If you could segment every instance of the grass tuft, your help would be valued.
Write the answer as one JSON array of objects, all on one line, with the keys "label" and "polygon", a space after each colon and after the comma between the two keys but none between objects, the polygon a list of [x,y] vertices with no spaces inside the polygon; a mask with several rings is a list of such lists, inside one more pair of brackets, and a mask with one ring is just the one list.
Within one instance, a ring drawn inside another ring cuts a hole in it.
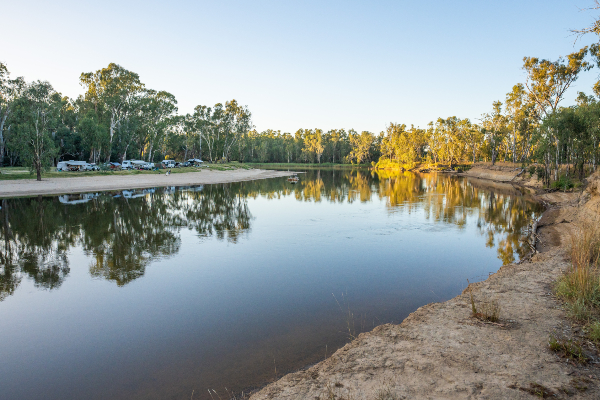
[{"label": "grass tuft", "polygon": [[548,342],[550,350],[556,353],[561,357],[581,363],[587,363],[588,357],[584,352],[582,346],[580,342],[574,339],[568,339],[554,333],[551,334]]},{"label": "grass tuft", "polygon": [[600,249],[600,227],[590,222],[585,222],[576,226],[572,234],[569,254],[571,263],[570,267],[555,284],[555,291],[558,296],[566,301],[567,309],[569,316],[577,320],[587,323],[592,323],[600,314],[600,275],[599,271]]},{"label": "grass tuft", "polygon": [[600,322],[596,321],[591,324],[590,325],[587,330],[587,335],[589,339],[598,342],[600,342]]},{"label": "grass tuft", "polygon": [[469,286],[470,299],[472,311],[472,317],[476,318],[483,321],[494,322],[498,322],[500,319],[500,313],[501,309],[498,300],[485,301],[481,301],[477,306],[471,289]]},{"label": "grass tuft", "polygon": [[519,387],[519,390],[523,391],[540,398],[544,398],[555,397],[556,395],[552,390],[540,384],[533,382],[531,382],[527,388],[521,387]]}]

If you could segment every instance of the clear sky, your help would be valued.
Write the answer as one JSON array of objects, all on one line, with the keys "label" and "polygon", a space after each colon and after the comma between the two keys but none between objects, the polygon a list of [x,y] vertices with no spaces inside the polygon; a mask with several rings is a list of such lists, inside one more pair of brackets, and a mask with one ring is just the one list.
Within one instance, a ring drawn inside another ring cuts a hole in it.
[{"label": "clear sky", "polygon": [[[78,81],[81,73],[97,70],[113,62],[137,73],[148,88],[170,91],[179,100],[179,114],[190,113],[197,104],[209,105],[233,99],[249,107],[257,130],[273,129],[290,132],[305,128],[368,130],[377,133],[393,122],[425,127],[429,121],[454,115],[475,120],[490,109],[494,100],[503,100],[514,84],[526,81],[521,59],[525,56],[556,59],[596,40],[592,35],[576,43],[569,29],[589,26],[598,12],[579,10],[593,5],[593,0],[531,0],[327,1],[261,1],[197,1],[187,0],[153,1],[105,0],[101,2],[54,0],[18,0],[3,3],[0,30],[0,61],[6,63],[13,77],[22,75],[28,80],[48,80],[63,94],[75,98],[84,91]],[[578,90],[589,92],[600,71],[594,68],[578,80],[563,105],[572,104]]]}]

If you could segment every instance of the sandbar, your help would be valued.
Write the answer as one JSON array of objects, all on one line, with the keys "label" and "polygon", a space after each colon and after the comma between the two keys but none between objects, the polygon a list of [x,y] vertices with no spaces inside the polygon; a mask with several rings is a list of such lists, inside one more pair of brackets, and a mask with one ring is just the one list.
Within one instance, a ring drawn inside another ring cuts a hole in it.
[{"label": "sandbar", "polygon": [[26,179],[7,181],[0,181],[0,198],[21,197],[43,195],[52,195],[104,191],[147,188],[154,187],[177,186],[186,186],[235,182],[290,176],[290,172],[286,171],[251,169],[238,169],[226,171],[204,170],[195,172],[175,173],[168,175],[164,173],[150,174],[115,175],[105,175],[78,177],[56,178],[46,178],[41,181]]}]

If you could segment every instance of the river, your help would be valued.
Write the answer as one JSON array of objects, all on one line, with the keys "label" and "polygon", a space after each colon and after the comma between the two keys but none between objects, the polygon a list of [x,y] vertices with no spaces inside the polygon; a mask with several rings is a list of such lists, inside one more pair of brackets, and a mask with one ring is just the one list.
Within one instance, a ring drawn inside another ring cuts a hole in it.
[{"label": "river", "polygon": [[295,185],[282,178],[194,187],[176,187],[2,200],[0,239],[0,381],[2,399],[190,399],[211,398],[208,389],[226,399],[226,391],[237,393],[259,387],[283,374],[319,362],[359,334],[385,322],[398,323],[420,306],[453,298],[471,282],[485,279],[503,265],[517,260],[526,251],[521,240],[529,222],[540,215],[543,209],[509,185],[500,186],[450,175],[377,172],[362,170],[308,170]]}]

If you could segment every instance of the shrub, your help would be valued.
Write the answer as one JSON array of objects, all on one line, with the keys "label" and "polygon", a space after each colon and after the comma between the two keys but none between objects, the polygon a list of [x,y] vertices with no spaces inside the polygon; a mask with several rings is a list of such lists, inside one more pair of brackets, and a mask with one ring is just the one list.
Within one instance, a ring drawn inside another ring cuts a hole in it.
[{"label": "shrub", "polygon": [[560,178],[556,181],[552,182],[552,188],[561,190],[566,191],[574,187],[574,184],[570,177],[564,175],[559,177]]}]

